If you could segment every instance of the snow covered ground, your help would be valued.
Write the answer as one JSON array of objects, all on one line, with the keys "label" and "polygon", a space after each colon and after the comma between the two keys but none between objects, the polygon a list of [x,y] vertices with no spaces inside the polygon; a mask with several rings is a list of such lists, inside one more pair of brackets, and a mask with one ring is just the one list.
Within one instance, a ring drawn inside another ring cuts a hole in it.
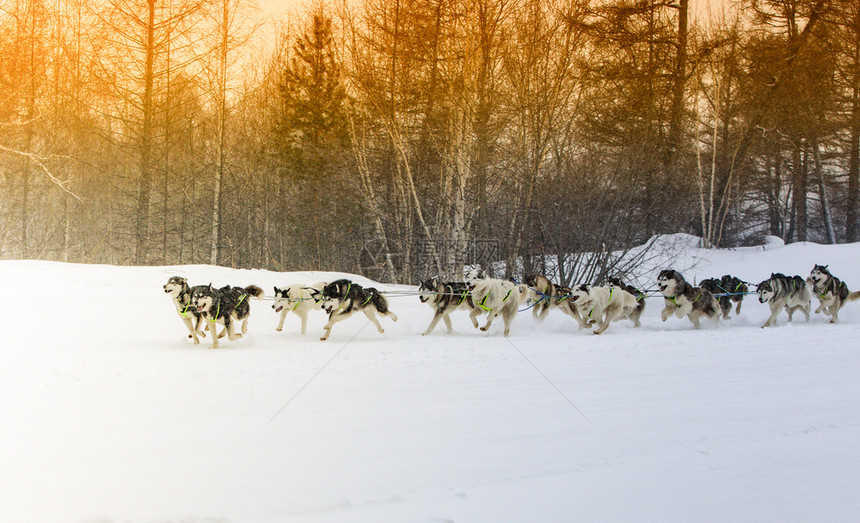
[{"label": "snow covered ground", "polygon": [[[420,336],[433,312],[414,297],[390,298],[400,322],[381,319],[387,333],[379,334],[362,315],[336,325],[328,342],[319,342],[323,314],[311,317],[308,336],[299,335],[299,319],[291,315],[281,333],[270,301],[253,301],[249,336],[212,350],[191,344],[162,287],[170,275],[186,275],[192,283],[259,284],[271,296],[272,286],[334,278],[331,274],[233,270],[210,266],[120,267],[3,260],[0,273],[5,291],[0,307],[3,324],[0,373],[0,521],[26,522],[487,521],[850,521],[860,513],[860,303],[848,303],[834,326],[817,314],[811,321],[760,329],[769,311],[750,296],[739,317],[696,332],[687,320],[659,321],[660,299],[649,299],[641,329],[622,321],[598,337],[578,331],[573,320],[554,311],[543,324],[535,324],[529,311],[515,319],[510,338],[474,330],[463,312],[453,315],[455,333]],[[772,244],[768,247],[707,251],[690,248],[675,264],[690,280],[730,273],[757,283],[775,271],[806,276],[815,263],[825,264],[853,290],[860,287],[860,245]]]}]

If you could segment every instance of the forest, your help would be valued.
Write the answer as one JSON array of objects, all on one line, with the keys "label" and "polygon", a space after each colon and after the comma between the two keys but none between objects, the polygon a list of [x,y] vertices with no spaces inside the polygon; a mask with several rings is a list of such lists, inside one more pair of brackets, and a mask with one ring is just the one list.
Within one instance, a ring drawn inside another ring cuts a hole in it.
[{"label": "forest", "polygon": [[687,0],[320,0],[299,6],[280,20],[266,20],[253,0],[1,0],[0,25],[0,258],[131,265],[209,264],[280,271],[325,270],[359,273],[383,282],[411,283],[428,275],[460,276],[464,266],[503,267],[506,276],[533,271],[556,274],[562,283],[625,272],[617,255],[660,235],[681,232],[701,237],[704,248],[758,245],[769,235],[791,242],[843,243],[860,241],[860,3],[855,0],[736,0],[721,5]]}]

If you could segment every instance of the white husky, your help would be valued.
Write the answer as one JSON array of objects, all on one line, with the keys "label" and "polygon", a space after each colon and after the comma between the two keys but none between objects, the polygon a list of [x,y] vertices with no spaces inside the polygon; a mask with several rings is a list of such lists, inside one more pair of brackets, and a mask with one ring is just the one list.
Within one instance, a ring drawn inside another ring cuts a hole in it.
[{"label": "white husky", "polygon": [[612,321],[623,319],[635,312],[638,304],[635,296],[617,286],[602,286],[578,285],[572,291],[570,300],[577,309],[582,321],[581,326],[585,323],[592,324],[597,323],[598,328],[593,333],[599,335],[607,329]]},{"label": "white husky", "polygon": [[[530,293],[526,285],[518,285],[506,280],[492,279],[478,280],[469,284],[471,300],[474,305],[469,317],[473,325],[483,331],[487,331],[496,316],[501,315],[505,324],[504,336],[508,336],[510,331],[510,324],[517,313],[520,305]],[[486,326],[479,327],[477,317],[486,312],[488,316]]]},{"label": "white husky", "polygon": [[311,285],[304,285],[298,284],[292,285],[282,288],[274,287],[275,295],[274,303],[272,307],[276,313],[280,313],[279,323],[276,329],[278,332],[282,331],[286,316],[288,312],[292,312],[299,316],[301,320],[301,333],[306,335],[308,312],[315,309],[322,310],[322,305],[320,299],[320,294],[328,282],[319,282]]}]

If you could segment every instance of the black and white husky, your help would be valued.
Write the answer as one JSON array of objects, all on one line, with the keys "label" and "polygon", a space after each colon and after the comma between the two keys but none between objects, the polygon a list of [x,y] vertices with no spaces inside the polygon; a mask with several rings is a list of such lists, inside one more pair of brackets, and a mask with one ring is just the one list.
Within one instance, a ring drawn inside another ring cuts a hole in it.
[{"label": "black and white husky", "polygon": [[592,332],[597,335],[604,332],[609,326],[611,322],[628,317],[637,309],[637,302],[635,297],[630,293],[619,287],[613,285],[605,286],[595,286],[583,284],[575,287],[571,294],[570,301],[577,309],[582,321],[579,325],[588,324],[597,324],[597,329]]},{"label": "black and white husky", "polygon": [[468,282],[442,282],[435,277],[421,282],[419,286],[419,300],[423,303],[427,303],[435,312],[430,324],[422,335],[427,335],[434,329],[440,319],[444,321],[448,333],[452,333],[452,324],[449,316],[454,311],[459,309],[472,311],[474,306]]},{"label": "black and white husky", "polygon": [[191,296],[195,287],[190,287],[187,282],[186,278],[178,276],[172,276],[164,286],[164,292],[172,297],[177,313],[187,328],[189,332],[188,338],[192,338],[195,344],[199,344],[199,339],[198,335],[205,337],[205,332],[200,329],[202,322],[201,316],[191,304]]},{"label": "black and white husky", "polygon": [[[518,285],[508,280],[494,279],[477,280],[468,284],[473,305],[470,316],[473,326],[483,331],[487,331],[496,317],[501,315],[504,322],[504,336],[509,336],[511,322],[518,312],[520,304],[526,299],[529,292],[526,285]],[[488,314],[487,322],[483,327],[479,327],[477,317],[484,313]]]},{"label": "black and white husky", "polygon": [[860,292],[850,292],[846,284],[842,281],[831,274],[828,269],[828,266],[815,265],[811,272],[808,280],[812,286],[812,289],[819,300],[819,306],[815,312],[819,313],[823,312],[831,317],[830,322],[834,323],[838,321],[838,313],[847,301],[852,301],[860,299]]},{"label": "black and white husky", "polygon": [[700,327],[699,319],[703,317],[709,318],[716,324],[720,318],[721,310],[719,304],[710,291],[690,285],[678,271],[668,269],[660,272],[657,279],[658,287],[664,298],[664,308],[661,313],[661,321],[666,321],[673,313],[679,318],[687,316],[696,328]]},{"label": "black and white husky", "polygon": [[780,273],[772,273],[770,278],[758,284],[756,292],[761,303],[768,303],[772,314],[761,327],[765,328],[774,324],[778,315],[783,308],[788,314],[788,322],[792,320],[793,313],[797,310],[802,311],[808,322],[810,315],[812,291],[811,285],[799,276],[790,277]]},{"label": "black and white husky", "polygon": [[[225,328],[221,336],[226,332],[228,339],[235,340],[247,332],[247,325],[250,309],[248,298],[253,297],[261,299],[265,296],[262,289],[254,284],[243,288],[227,286],[219,289],[214,289],[210,283],[208,286],[201,286],[195,287],[191,297],[191,304],[206,322],[209,332],[213,338],[213,345],[209,348],[218,348],[218,336],[216,332],[216,324],[222,324]],[[235,323],[242,321],[241,333],[235,333]]]},{"label": "black and white husky", "polygon": [[308,312],[315,309],[322,310],[322,307],[319,295],[328,282],[319,282],[311,285],[291,285],[284,288],[274,287],[274,303],[272,306],[276,313],[280,313],[279,323],[276,329],[278,332],[282,331],[286,316],[288,312],[292,312],[300,317],[301,321],[301,333],[305,335],[308,316]]},{"label": "black and white husky", "polygon": [[641,325],[640,318],[644,311],[646,301],[644,292],[628,284],[626,284],[618,278],[608,278],[606,282],[610,285],[616,286],[629,293],[636,299],[636,308],[628,313],[627,318],[634,322],[634,327],[640,327]]},{"label": "black and white husky", "polygon": [[319,295],[323,309],[329,314],[329,320],[324,327],[325,331],[321,338],[324,342],[329,337],[333,325],[348,318],[357,311],[362,311],[377,328],[380,333],[384,333],[384,330],[376,318],[376,314],[389,317],[396,322],[398,317],[389,310],[387,300],[377,289],[371,287],[365,288],[346,279],[340,279],[325,286]]},{"label": "black and white husky", "polygon": [[735,277],[730,275],[724,275],[721,279],[713,278],[702,280],[699,284],[700,287],[709,291],[716,296],[722,312],[722,319],[730,319],[729,313],[733,302],[737,303],[735,314],[738,315],[740,311],[744,294],[748,292],[747,284]]}]

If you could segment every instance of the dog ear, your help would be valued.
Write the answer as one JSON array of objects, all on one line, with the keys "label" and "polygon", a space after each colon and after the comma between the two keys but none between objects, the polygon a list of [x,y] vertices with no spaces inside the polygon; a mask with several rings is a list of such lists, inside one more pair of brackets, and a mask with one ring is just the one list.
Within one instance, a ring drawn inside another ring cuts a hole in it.
[{"label": "dog ear", "polygon": [[211,290],[212,290],[212,283],[210,282],[208,286],[208,289]]},{"label": "dog ear", "polygon": [[275,285],[274,290],[275,295],[277,295],[281,292],[279,288],[276,286]]}]

